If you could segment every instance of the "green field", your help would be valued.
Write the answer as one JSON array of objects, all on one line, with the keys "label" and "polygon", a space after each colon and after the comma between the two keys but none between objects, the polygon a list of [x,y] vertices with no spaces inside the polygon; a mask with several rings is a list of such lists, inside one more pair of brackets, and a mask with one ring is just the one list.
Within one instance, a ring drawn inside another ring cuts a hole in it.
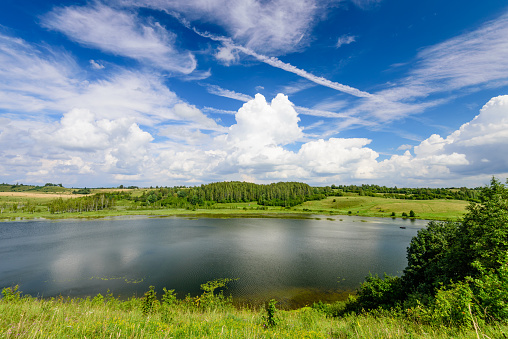
[{"label": "green field", "polygon": [[[57,192],[46,192],[39,190],[33,190],[21,192],[1,192],[0,197],[0,221],[43,218],[48,219],[77,218],[100,218],[104,217],[144,215],[149,216],[168,216],[245,217],[304,217],[312,214],[327,215],[355,215],[369,217],[391,217],[394,212],[396,217],[402,217],[402,213],[409,214],[412,209],[418,219],[439,220],[458,219],[464,214],[469,203],[461,200],[447,200],[443,199],[429,200],[405,200],[379,197],[361,196],[352,194],[340,197],[328,197],[322,200],[308,201],[302,204],[289,208],[274,206],[259,206],[256,202],[234,203],[217,203],[207,208],[197,208],[189,209],[141,207],[130,200],[119,200],[113,208],[98,211],[75,213],[57,213],[53,214],[48,211],[47,204],[56,198],[69,199],[76,198],[83,195],[71,194],[72,189],[64,189]],[[126,190],[134,196],[140,196],[148,189]],[[93,189],[91,194],[119,191],[116,189]],[[60,189],[60,187],[49,187],[53,189]]]},{"label": "green field", "polygon": [[429,200],[408,200],[352,195],[348,196],[336,197],[331,197],[318,201],[309,201],[300,206],[296,207],[295,210],[308,210],[321,213],[330,213],[344,215],[349,214],[354,215],[374,217],[390,217],[394,211],[396,217],[402,217],[402,212],[408,214],[412,210],[414,211],[417,219],[438,220],[457,219],[465,213],[469,202],[460,200],[447,200],[443,199]]}]

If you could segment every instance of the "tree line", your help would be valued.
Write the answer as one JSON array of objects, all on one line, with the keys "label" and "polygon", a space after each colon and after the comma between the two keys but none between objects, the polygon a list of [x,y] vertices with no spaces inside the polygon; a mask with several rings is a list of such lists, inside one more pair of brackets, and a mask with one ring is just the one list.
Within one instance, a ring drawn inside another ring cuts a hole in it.
[{"label": "tree line", "polygon": [[72,199],[66,199],[58,198],[50,201],[47,205],[48,209],[50,213],[77,212],[84,212],[97,211],[106,209],[111,208],[115,205],[115,195],[113,194],[98,193],[90,196],[86,196]]},{"label": "tree line", "polygon": [[336,189],[343,193],[356,193],[362,196],[377,196],[381,195],[388,198],[419,200],[448,199],[471,201],[477,202],[482,189],[481,187],[473,188],[468,188],[464,187],[456,188],[405,188],[389,187],[383,186],[362,184],[364,185],[331,185],[331,189]]},{"label": "tree line", "polygon": [[159,205],[167,207],[185,207],[186,205],[199,206],[208,206],[217,203],[231,203],[256,202],[260,205],[269,206],[276,206],[291,207],[303,203],[304,201],[322,199],[334,193],[330,187],[326,188],[314,188],[305,183],[293,182],[281,182],[264,185],[245,182],[231,181],[233,182],[219,182],[188,188],[184,187],[162,188],[146,192],[141,196],[133,199],[139,201],[149,204]]}]

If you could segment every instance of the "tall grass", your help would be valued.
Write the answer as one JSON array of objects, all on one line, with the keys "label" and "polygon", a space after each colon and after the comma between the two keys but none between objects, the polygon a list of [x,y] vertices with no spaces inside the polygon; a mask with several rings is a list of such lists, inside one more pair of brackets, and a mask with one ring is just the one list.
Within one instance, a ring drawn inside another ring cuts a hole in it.
[{"label": "tall grass", "polygon": [[[205,292],[200,296],[193,298],[189,296],[182,300],[173,299],[171,291],[159,300],[154,300],[150,295],[121,301],[110,294],[87,299],[69,298],[44,299],[19,296],[8,291],[0,301],[0,338],[496,338],[503,337],[508,329],[506,325],[492,324],[481,328],[473,326],[460,329],[441,326],[424,325],[396,314],[388,312],[348,315],[344,317],[331,317],[323,310],[328,307],[304,307],[296,310],[286,311],[268,308],[269,312],[263,308],[236,308],[232,306],[232,300],[219,293]],[[152,308],[147,312],[147,302],[151,302]],[[269,318],[276,321],[268,323]]]}]

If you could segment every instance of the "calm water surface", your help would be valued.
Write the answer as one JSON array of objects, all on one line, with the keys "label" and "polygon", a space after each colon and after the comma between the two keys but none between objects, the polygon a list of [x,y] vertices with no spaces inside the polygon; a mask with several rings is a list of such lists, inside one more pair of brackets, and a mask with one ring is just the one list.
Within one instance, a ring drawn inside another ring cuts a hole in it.
[{"label": "calm water surface", "polygon": [[199,285],[215,278],[238,278],[227,291],[237,298],[250,301],[272,297],[290,300],[309,293],[316,298],[326,299],[327,294],[333,299],[332,295],[339,290],[353,290],[370,273],[399,275],[406,266],[406,249],[417,230],[425,226],[427,222],[397,219],[365,218],[350,216],[335,216],[331,218],[313,219],[221,219],[144,218],[80,221],[36,221],[0,223],[0,288],[19,284],[22,292],[34,296],[87,296],[110,291],[121,296],[141,295],[153,284],[159,292],[164,287],[175,290],[181,298],[188,293],[195,295],[200,293]]}]

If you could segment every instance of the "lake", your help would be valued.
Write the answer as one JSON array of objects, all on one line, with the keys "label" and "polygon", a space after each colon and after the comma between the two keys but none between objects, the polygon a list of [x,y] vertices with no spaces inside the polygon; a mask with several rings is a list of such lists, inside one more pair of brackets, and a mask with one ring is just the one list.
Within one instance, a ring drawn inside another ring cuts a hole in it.
[{"label": "lake", "polygon": [[35,296],[92,296],[110,290],[115,296],[128,297],[142,295],[153,284],[160,295],[163,287],[176,290],[178,297],[200,294],[200,284],[218,278],[238,278],[226,292],[242,302],[254,303],[274,297],[289,306],[297,306],[317,300],[335,300],[344,298],[344,292],[354,291],[369,273],[400,275],[406,264],[406,248],[419,229],[426,226],[428,221],[348,216],[335,216],[303,219],[242,218],[220,219],[207,218],[191,219],[173,217],[163,218],[127,218],[83,220],[0,222],[0,288],[19,284],[21,292]]}]

